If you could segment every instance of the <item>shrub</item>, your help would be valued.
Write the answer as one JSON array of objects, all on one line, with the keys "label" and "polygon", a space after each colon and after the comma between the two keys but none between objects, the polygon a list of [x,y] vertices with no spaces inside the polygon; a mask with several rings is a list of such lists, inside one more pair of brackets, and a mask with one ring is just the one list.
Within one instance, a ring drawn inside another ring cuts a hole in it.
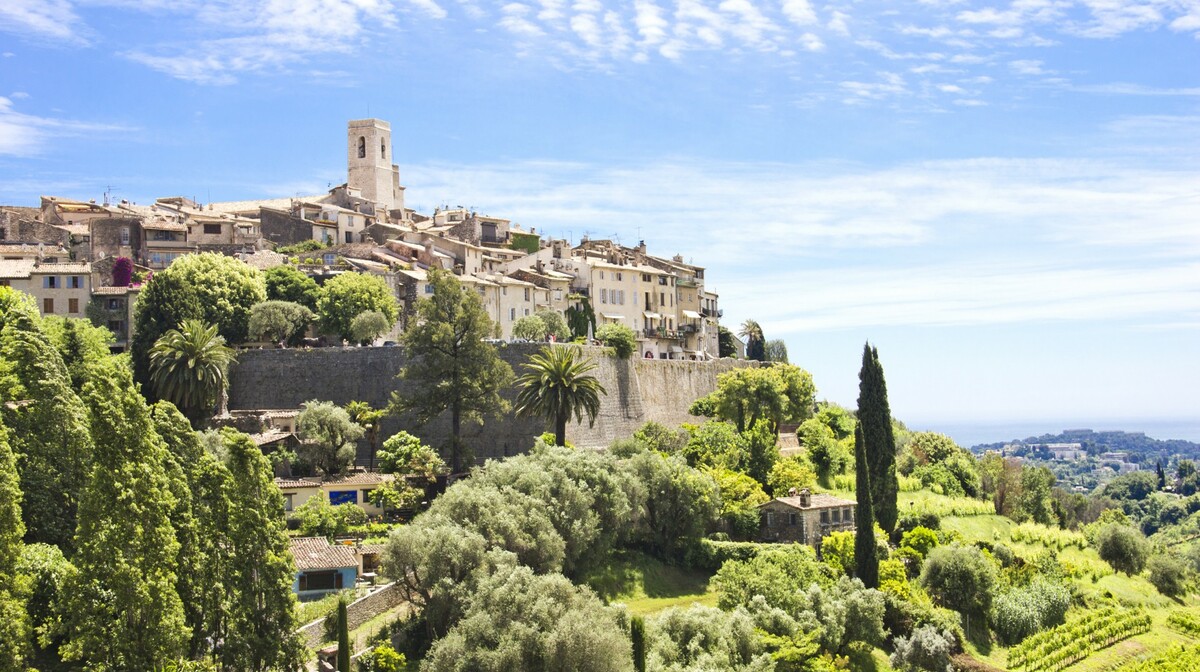
[{"label": "shrub", "polygon": [[1187,570],[1184,564],[1173,556],[1158,554],[1149,559],[1147,566],[1149,570],[1149,580],[1163,595],[1174,597],[1182,596],[1187,591]]},{"label": "shrub", "polygon": [[950,656],[954,653],[956,646],[955,638],[951,633],[939,630],[931,625],[924,625],[914,631],[911,637],[897,637],[895,641],[895,651],[890,658],[890,662],[893,667],[903,670],[914,670],[940,671],[950,669]]},{"label": "shrub", "polygon": [[936,532],[928,528],[918,526],[907,532],[903,533],[900,548],[910,548],[917,552],[922,559],[928,556],[929,552],[938,545],[938,538]]},{"label": "shrub", "polygon": [[595,332],[595,338],[605,345],[612,348],[616,356],[621,359],[628,359],[636,349],[636,335],[630,327],[615,323],[602,325]]},{"label": "shrub", "polygon": [[547,339],[548,329],[546,324],[540,316],[536,315],[528,315],[517,320],[512,327],[512,336],[516,339],[522,339],[535,342],[545,341]]},{"label": "shrub", "polygon": [[388,332],[392,326],[392,322],[380,311],[371,310],[361,312],[350,321],[350,335],[353,341],[366,345]]},{"label": "shrub", "polygon": [[920,579],[921,584],[938,604],[961,612],[978,613],[987,613],[991,605],[992,593],[996,580],[996,569],[992,562],[984,556],[981,550],[972,546],[951,545],[938,547],[931,551],[925,563]]},{"label": "shrub", "polygon": [[1018,643],[1036,631],[1062,623],[1071,600],[1070,590],[1065,586],[1040,577],[1026,587],[1015,587],[997,595],[992,610],[992,627],[1001,640],[1010,645]]}]

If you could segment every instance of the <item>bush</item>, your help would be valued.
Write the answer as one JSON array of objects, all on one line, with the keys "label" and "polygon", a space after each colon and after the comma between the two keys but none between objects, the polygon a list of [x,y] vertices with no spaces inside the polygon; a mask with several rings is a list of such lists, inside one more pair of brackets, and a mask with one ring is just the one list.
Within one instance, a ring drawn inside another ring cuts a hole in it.
[{"label": "bush", "polygon": [[1178,597],[1187,592],[1187,570],[1184,564],[1173,556],[1165,555],[1155,555],[1149,559],[1147,566],[1149,570],[1149,580],[1162,594],[1171,597]]},{"label": "bush", "polygon": [[361,312],[352,319],[350,325],[350,335],[353,341],[366,345],[388,332],[392,326],[392,322],[381,312],[372,310]]},{"label": "bush", "polygon": [[537,315],[528,315],[517,320],[513,325],[511,332],[514,339],[523,339],[535,342],[541,342],[546,340],[548,331],[547,326],[543,320]]},{"label": "bush", "polygon": [[1148,544],[1141,532],[1133,528],[1114,523],[1102,527],[1096,534],[1096,547],[1101,558],[1116,570],[1131,575],[1140,573],[1145,566],[1149,550]]},{"label": "bush", "polygon": [[1036,631],[1062,623],[1071,600],[1070,590],[1065,586],[1040,577],[1026,587],[1014,587],[998,595],[994,602],[992,613],[993,629],[1002,641],[1010,645],[1018,643]]},{"label": "bush", "polygon": [[403,672],[406,668],[407,662],[404,654],[398,653],[387,642],[376,646],[369,652],[359,657],[358,662],[360,672]]},{"label": "bush", "polygon": [[355,504],[348,503],[336,505],[331,505],[327,497],[323,493],[310,497],[295,510],[295,516],[299,521],[301,535],[306,536],[323,536],[329,538],[347,533],[350,527],[366,523],[367,519],[366,513]]},{"label": "bush", "polygon": [[890,662],[893,667],[903,670],[939,672],[950,669],[950,656],[955,652],[956,644],[953,634],[938,629],[930,625],[925,625],[915,630],[911,637],[897,637],[895,641],[895,651],[890,658]]},{"label": "bush", "polygon": [[990,610],[993,590],[996,580],[996,570],[991,560],[987,559],[979,549],[972,546],[951,545],[938,547],[931,551],[925,563],[919,582],[938,604],[962,612],[985,614]]},{"label": "bush", "polygon": [[910,548],[919,554],[922,559],[928,556],[929,552],[938,545],[938,538],[936,532],[928,528],[918,526],[907,532],[903,533],[900,548]]},{"label": "bush", "polygon": [[621,359],[628,359],[636,351],[636,335],[630,327],[615,323],[602,325],[595,332],[595,338],[605,345],[612,348],[616,356]]}]

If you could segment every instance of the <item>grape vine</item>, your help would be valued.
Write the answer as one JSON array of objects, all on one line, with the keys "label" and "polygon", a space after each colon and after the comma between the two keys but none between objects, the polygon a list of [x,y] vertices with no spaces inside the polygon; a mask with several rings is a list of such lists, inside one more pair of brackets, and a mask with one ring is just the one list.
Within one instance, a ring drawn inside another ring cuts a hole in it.
[{"label": "grape vine", "polygon": [[1026,672],[1057,671],[1082,660],[1092,653],[1149,630],[1151,623],[1150,615],[1141,610],[1120,610],[1110,607],[1096,611],[1052,629],[1035,634],[1009,650],[1008,662],[1011,668]]}]

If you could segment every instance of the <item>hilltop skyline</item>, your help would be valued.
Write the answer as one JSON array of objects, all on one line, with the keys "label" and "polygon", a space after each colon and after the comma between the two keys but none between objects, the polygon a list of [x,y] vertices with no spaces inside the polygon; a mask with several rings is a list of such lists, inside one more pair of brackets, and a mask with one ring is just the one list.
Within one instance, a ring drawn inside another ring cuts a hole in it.
[{"label": "hilltop skyline", "polygon": [[438,3],[434,0],[294,3],[19,2],[0,6],[0,203],[33,206],[41,194],[100,199],[104,192],[143,203],[174,194],[210,201],[317,193],[345,181],[345,122],[363,116],[389,119],[408,204],[426,213],[439,205],[465,205],[559,237],[611,237],[706,266],[731,330],[747,318],[759,320],[767,338],[785,338],[793,362],[813,372],[820,396],[853,407],[862,341],[878,345],[895,416],[912,424],[1048,420],[1197,420],[1190,382],[1200,376],[1200,111],[1200,9],[1170,2],[918,2],[897,13],[881,3],[650,2]]}]

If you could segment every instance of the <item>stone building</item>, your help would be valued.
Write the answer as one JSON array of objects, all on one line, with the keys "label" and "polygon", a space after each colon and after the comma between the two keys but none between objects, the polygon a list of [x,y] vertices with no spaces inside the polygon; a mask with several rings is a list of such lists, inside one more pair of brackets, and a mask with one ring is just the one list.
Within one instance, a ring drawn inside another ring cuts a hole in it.
[{"label": "stone building", "polygon": [[0,286],[8,286],[31,295],[35,300],[42,315],[83,318],[91,295],[91,269],[87,263],[67,263],[45,264],[25,259],[0,261]]},{"label": "stone building", "polygon": [[760,540],[768,542],[795,542],[818,546],[824,536],[834,531],[855,531],[854,517],[856,502],[824,494],[813,494],[806,488],[796,492],[794,488],[787,497],[780,497],[759,506],[760,516]]}]

